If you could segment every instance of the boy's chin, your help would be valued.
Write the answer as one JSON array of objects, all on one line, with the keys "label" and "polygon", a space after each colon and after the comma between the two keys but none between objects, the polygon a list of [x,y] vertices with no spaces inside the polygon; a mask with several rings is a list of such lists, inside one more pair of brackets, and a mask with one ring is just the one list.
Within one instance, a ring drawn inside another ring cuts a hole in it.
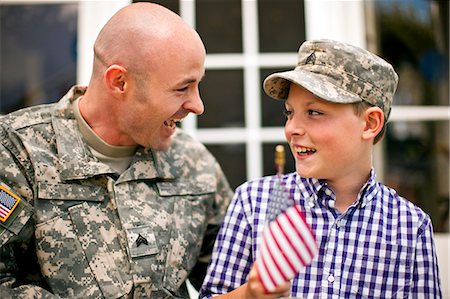
[{"label": "boy's chin", "polygon": [[315,178],[320,179],[321,177],[321,176],[314,173],[299,169],[296,169],[296,173],[299,175],[303,178]]}]

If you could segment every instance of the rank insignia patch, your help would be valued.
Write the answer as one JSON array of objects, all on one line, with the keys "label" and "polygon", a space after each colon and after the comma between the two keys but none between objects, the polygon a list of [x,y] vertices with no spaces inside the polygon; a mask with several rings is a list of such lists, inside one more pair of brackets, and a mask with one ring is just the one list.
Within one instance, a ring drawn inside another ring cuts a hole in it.
[{"label": "rank insignia patch", "polygon": [[153,232],[151,227],[147,225],[142,225],[144,226],[139,226],[127,229],[127,233],[131,255],[133,258],[147,255],[151,255],[155,254],[159,252],[156,240],[156,236]]},{"label": "rank insignia patch", "polygon": [[13,211],[19,203],[20,202],[20,198],[2,186],[0,184],[0,221],[2,222],[6,222],[6,221],[12,213]]},{"label": "rank insignia patch", "polygon": [[148,245],[148,240],[145,238],[140,234],[139,235],[135,243],[136,243],[136,247],[138,247],[143,244]]}]

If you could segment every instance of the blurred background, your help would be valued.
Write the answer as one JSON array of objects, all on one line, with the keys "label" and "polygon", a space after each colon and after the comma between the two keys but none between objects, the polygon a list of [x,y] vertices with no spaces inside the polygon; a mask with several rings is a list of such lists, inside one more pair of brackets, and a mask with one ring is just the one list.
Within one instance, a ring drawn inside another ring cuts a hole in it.
[{"label": "blurred background", "polygon": [[[349,42],[372,51],[393,64],[400,78],[386,137],[375,149],[374,162],[379,179],[422,208],[431,216],[435,232],[442,282],[445,298],[450,298],[449,170],[450,118],[449,63],[449,0],[219,0],[162,0],[157,2],[179,14],[199,32],[207,48],[206,75],[199,88],[206,108],[203,115],[186,119],[181,126],[205,144],[220,162],[233,188],[246,180],[274,173],[273,152],[276,144],[286,144],[283,131],[284,120],[282,103],[269,99],[262,91],[262,81],[270,73],[291,68],[295,65],[298,47],[305,39],[328,38]],[[2,0],[0,4],[0,115],[26,106],[57,101],[74,84],[88,84],[92,61],[92,46],[98,32],[110,16],[130,1]],[[294,171],[293,159],[288,155],[286,171]]]}]

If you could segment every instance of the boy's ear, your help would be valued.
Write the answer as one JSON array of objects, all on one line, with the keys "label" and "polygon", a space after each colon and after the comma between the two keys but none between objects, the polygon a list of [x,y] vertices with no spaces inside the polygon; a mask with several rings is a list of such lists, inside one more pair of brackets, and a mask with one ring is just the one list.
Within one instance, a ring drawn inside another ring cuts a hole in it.
[{"label": "boy's ear", "polygon": [[108,67],[104,74],[104,79],[105,77],[106,84],[110,91],[110,92],[117,93],[123,93],[126,86],[126,78],[127,72],[125,68],[119,65],[114,64]]},{"label": "boy's ear", "polygon": [[365,126],[363,134],[363,139],[371,139],[375,138],[382,129],[384,124],[384,114],[382,110],[378,107],[369,107],[369,108],[365,110],[364,115]]}]

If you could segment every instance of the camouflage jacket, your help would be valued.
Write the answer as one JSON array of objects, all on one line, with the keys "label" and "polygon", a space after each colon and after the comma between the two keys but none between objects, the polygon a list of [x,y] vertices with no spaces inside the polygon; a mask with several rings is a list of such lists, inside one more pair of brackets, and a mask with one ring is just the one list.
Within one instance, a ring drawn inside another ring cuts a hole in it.
[{"label": "camouflage jacket", "polygon": [[156,151],[139,148],[128,169],[119,176],[112,175],[113,171],[94,157],[83,139],[71,109],[71,102],[84,93],[85,88],[75,87],[57,103],[26,108],[0,117],[0,186],[21,199],[6,221],[0,223],[0,293],[2,298],[49,298],[53,297],[74,298],[162,298],[187,297],[187,291],[183,283],[188,277],[199,257],[203,241],[211,225],[219,224],[233,193],[217,162],[204,146],[179,130],[173,138],[172,146],[166,151]]}]

